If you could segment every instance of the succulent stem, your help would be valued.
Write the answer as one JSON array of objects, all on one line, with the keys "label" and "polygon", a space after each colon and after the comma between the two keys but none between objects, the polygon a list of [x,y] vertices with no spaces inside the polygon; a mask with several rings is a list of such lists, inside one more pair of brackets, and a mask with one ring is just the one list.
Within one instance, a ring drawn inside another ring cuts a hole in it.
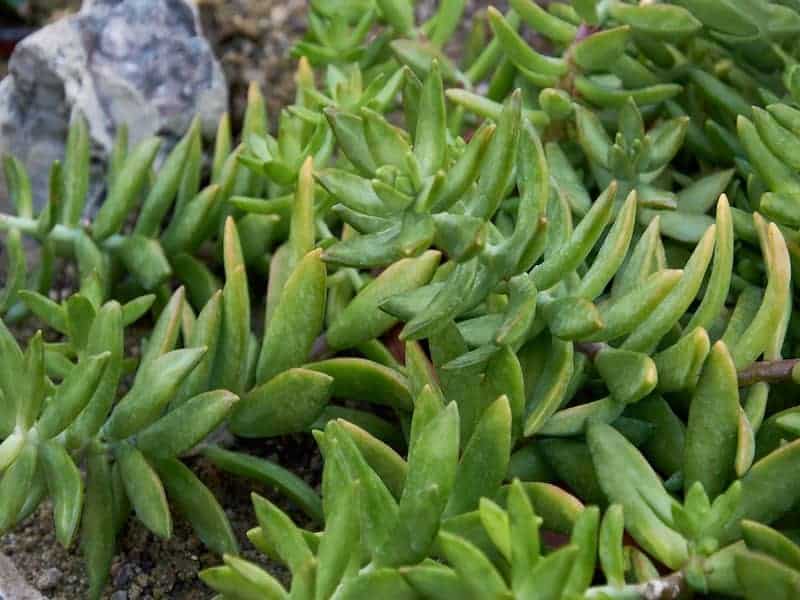
[{"label": "succulent stem", "polygon": [[[0,231],[5,231],[16,229],[27,235],[39,238],[46,237],[58,244],[68,245],[72,245],[83,231],[83,229],[76,227],[71,227],[60,224],[55,225],[50,231],[44,234],[39,231],[37,220],[30,218],[21,217],[5,214],[0,214]],[[118,234],[109,237],[102,242],[102,246],[109,250],[115,250],[122,246],[126,238]]]}]

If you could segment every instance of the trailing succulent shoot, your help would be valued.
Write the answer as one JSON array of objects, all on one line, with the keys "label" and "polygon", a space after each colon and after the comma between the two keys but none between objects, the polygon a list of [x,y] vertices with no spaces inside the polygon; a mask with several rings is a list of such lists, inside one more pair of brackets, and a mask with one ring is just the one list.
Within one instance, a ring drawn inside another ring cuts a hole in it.
[{"label": "trailing succulent shoot", "polygon": [[[297,97],[270,129],[260,92],[252,87],[238,147],[223,117],[207,169],[197,123],[154,170],[160,142],[146,139],[130,151],[123,128],[105,179],[106,200],[95,214],[84,211],[90,183],[88,134],[81,118],[72,123],[65,160],[52,168],[50,197],[37,213],[22,163],[7,157],[4,167],[16,215],[0,215],[9,267],[0,306],[9,323],[32,314],[58,338],[34,336],[23,353],[4,325],[0,334],[0,532],[10,528],[51,497],[59,540],[68,545],[80,527],[94,599],[102,592],[117,533],[131,509],[157,536],[171,535],[171,506],[191,521],[202,541],[225,558],[200,576],[226,600],[261,598],[671,598],[694,594],[756,598],[800,595],[798,552],[792,542],[800,485],[794,474],[800,464],[798,329],[792,275],[799,274],[800,71],[795,59],[800,16],[795,2],[688,0],[658,3],[512,0],[506,15],[493,8],[474,18],[464,43],[453,43],[465,2],[446,0],[421,24],[409,0],[313,0],[307,36],[298,46]],[[254,546],[290,569],[288,586],[242,557],[220,505],[179,457],[193,448],[224,471],[268,484],[291,499],[312,521],[307,531],[264,498],[253,497],[259,527],[247,534]],[[254,439],[311,431],[325,460],[320,493],[281,465],[224,447],[217,430]],[[59,303],[49,294],[56,257],[78,264],[77,293]],[[123,328],[150,313],[154,321],[139,361],[123,355]],[[41,256],[38,270],[28,274],[23,237],[37,240]]]},{"label": "trailing succulent shoot", "polygon": [[[86,561],[91,597],[100,597],[111,564],[116,536],[132,510],[146,527],[160,537],[169,538],[172,532],[171,504],[193,524],[198,535],[214,551],[235,552],[238,546],[224,513],[210,491],[178,458],[198,444],[222,422],[239,399],[233,392],[221,390],[196,392],[193,378],[208,352],[206,346],[175,349],[181,329],[184,307],[183,290],[176,292],[153,329],[138,363],[124,355],[124,327],[147,311],[153,298],[137,299],[123,306],[112,300],[98,307],[79,293],[58,304],[40,298],[37,311],[48,325],[65,335],[64,342],[47,343],[39,332],[23,352],[1,321],[0,326],[3,359],[0,380],[2,395],[2,478],[0,482],[0,529],[4,532],[33,512],[46,496],[52,500],[57,539],[68,547],[80,530],[80,544]],[[130,375],[132,382],[118,400],[118,391]],[[208,305],[207,314],[220,311],[220,302]]]},{"label": "trailing succulent shoot", "polygon": [[[81,292],[98,304],[111,297],[132,297],[144,293],[156,293],[162,306],[171,295],[169,283],[176,278],[186,285],[191,303],[198,311],[222,285],[216,274],[216,265],[221,262],[218,249],[226,217],[234,212],[244,236],[247,261],[263,267],[263,254],[273,239],[282,235],[288,223],[279,219],[287,214],[249,214],[238,210],[230,198],[279,193],[284,199],[274,203],[287,207],[300,164],[310,152],[325,153],[325,139],[331,135],[327,127],[309,128],[305,121],[287,112],[281,116],[280,151],[274,149],[281,166],[279,176],[269,171],[269,179],[249,161],[244,144],[234,149],[229,116],[223,115],[216,134],[210,172],[203,171],[203,143],[199,119],[194,122],[183,139],[163,157],[159,169],[154,169],[161,144],[158,138],[145,139],[129,150],[129,134],[124,126],[120,128],[103,182],[95,181],[90,187],[90,142],[85,121],[79,115],[71,125],[64,161],[53,164],[49,196],[37,214],[29,180],[23,164],[11,157],[5,157],[4,166],[10,198],[18,214],[0,214],[0,229],[6,232],[8,267],[0,307],[13,321],[26,313],[18,298],[19,290],[32,289],[46,294],[52,284],[56,257],[73,258],[78,267]],[[268,134],[264,99],[256,86],[250,89],[241,138],[262,140]],[[33,276],[28,274],[22,238],[34,238],[40,245],[39,265]],[[100,191],[105,187],[105,198],[98,210],[87,205],[91,190]],[[302,81],[302,64],[297,77]]]}]

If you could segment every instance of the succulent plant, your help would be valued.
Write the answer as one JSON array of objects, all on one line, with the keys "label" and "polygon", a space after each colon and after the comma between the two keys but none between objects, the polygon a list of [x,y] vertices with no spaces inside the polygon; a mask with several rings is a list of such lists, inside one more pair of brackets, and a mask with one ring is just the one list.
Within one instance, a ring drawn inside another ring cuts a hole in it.
[{"label": "succulent plant", "polygon": [[[503,471],[509,460],[509,444],[512,426],[508,397],[501,396],[489,406],[459,457],[459,414],[455,403],[443,406],[441,392],[426,384],[418,395],[408,461],[358,427],[346,421],[334,421],[315,434],[325,457],[323,482],[325,529],[317,534],[299,527],[275,505],[256,494],[252,495],[259,526],[247,532],[251,542],[266,555],[286,565],[292,574],[290,591],[257,564],[226,554],[223,565],[202,571],[200,577],[225,598],[362,598],[379,596],[409,598],[495,597],[510,598],[664,598],[709,591],[739,594],[734,581],[743,570],[763,584],[763,577],[747,566],[742,541],[720,547],[725,528],[738,521],[745,487],[737,482],[711,504],[700,481],[693,484],[683,507],[651,482],[646,461],[636,474],[631,459],[637,450],[611,427],[596,423],[590,431],[593,457],[603,466],[615,457],[624,464],[608,464],[608,472],[618,471],[616,490],[623,503],[610,505],[604,514],[547,482],[522,483],[518,478],[503,486],[484,475]],[[637,535],[646,529],[647,550],[678,571],[663,576],[642,548],[626,542],[623,534],[626,527]],[[796,582],[787,567],[769,565],[780,577],[768,589],[795,589]],[[754,528],[769,529],[746,519],[741,527],[750,546]],[[594,585],[596,568],[601,568],[607,583]],[[672,521],[669,527],[655,511],[666,509]],[[772,539],[767,553],[782,549]]]},{"label": "succulent plant", "polygon": [[[10,265],[0,303],[9,324],[31,313],[58,337],[32,337],[24,353],[4,325],[0,331],[0,529],[7,530],[50,495],[60,541],[70,543],[80,520],[94,598],[101,593],[119,526],[132,510],[157,535],[170,535],[169,500],[225,562],[200,574],[223,598],[664,598],[695,594],[791,597],[797,594],[797,550],[790,542],[800,490],[794,474],[800,461],[798,333],[792,278],[800,264],[798,163],[800,82],[795,39],[800,29],[800,5],[793,1],[685,0],[666,2],[512,0],[506,15],[492,8],[474,18],[464,45],[452,44],[466,3],[443,0],[431,18],[419,24],[409,0],[311,1],[308,34],[298,45],[297,95],[270,130],[261,93],[252,87],[238,147],[227,116],[220,122],[208,170],[197,123],[152,175],[160,142],[148,139],[130,151],[123,128],[107,172],[107,199],[95,215],[84,215],[90,177],[88,135],[81,119],[73,122],[64,162],[53,167],[50,198],[37,214],[23,165],[9,157],[3,166],[17,215],[0,215]],[[271,485],[290,498],[321,531],[302,530],[267,499],[253,497],[259,524],[247,537],[269,557],[287,564],[292,577],[288,589],[256,564],[243,560],[220,506],[179,457],[193,448],[226,472]],[[250,439],[312,432],[325,460],[321,493],[280,465],[225,446],[226,435],[203,441],[216,428]],[[78,293],[58,303],[50,290],[57,257],[76,260]],[[150,313],[153,324],[141,359],[124,358],[123,328]],[[38,270],[28,274],[24,237],[40,243]]]},{"label": "succulent plant", "polygon": [[[13,321],[26,313],[16,294],[24,288],[47,294],[52,284],[55,258],[75,259],[80,274],[80,290],[97,305],[112,297],[131,298],[143,293],[157,293],[160,305],[165,304],[171,292],[169,284],[176,279],[189,285],[191,303],[199,310],[216,290],[222,288],[215,271],[221,261],[216,251],[226,217],[234,212],[247,236],[247,257],[251,262],[261,259],[270,239],[282,235],[276,216],[250,215],[237,211],[230,201],[232,196],[252,197],[266,192],[267,187],[285,192],[286,175],[245,168],[245,146],[233,148],[229,116],[223,115],[217,133],[210,167],[207,173],[203,162],[203,143],[199,119],[194,122],[185,136],[164,157],[156,173],[154,169],[162,143],[158,138],[148,138],[129,150],[128,130],[121,125],[103,182],[93,182],[92,188],[106,188],[105,198],[99,208],[88,206],[91,173],[89,136],[84,119],[79,114],[71,125],[64,161],[52,165],[49,196],[37,213],[25,165],[10,156],[3,160],[9,196],[18,214],[0,214],[0,230],[7,231],[8,267],[0,308]],[[263,96],[255,85],[251,87],[241,137],[245,140],[265,137],[268,127]],[[36,240],[41,251],[35,274],[28,275],[23,241],[24,236]],[[297,117],[281,118],[281,127],[291,139],[304,135],[304,122]]]},{"label": "succulent plant", "polygon": [[[146,311],[153,298],[134,301],[124,306],[113,300],[96,307],[84,295],[73,295],[62,304],[36,304],[45,321],[66,335],[66,342],[46,343],[39,332],[23,352],[1,321],[2,359],[0,382],[2,393],[0,464],[2,468],[0,529],[4,532],[33,512],[45,497],[52,498],[57,539],[68,547],[80,531],[80,543],[87,565],[91,597],[100,597],[113,557],[116,536],[132,510],[146,527],[161,538],[171,537],[172,525],[170,505],[192,522],[199,537],[216,552],[236,552],[237,544],[223,510],[203,483],[178,459],[198,444],[224,420],[239,398],[227,389],[191,394],[191,380],[208,349],[203,346],[174,349],[181,329],[184,301],[182,289],[175,294],[154,327],[138,363],[124,356],[124,327]],[[209,322],[222,306],[211,302],[198,322]],[[120,398],[119,390],[130,374],[133,382]]]},{"label": "succulent plant", "polygon": [[797,568],[798,546],[784,533],[753,521],[743,521],[741,526],[746,547],[737,554],[735,561],[737,580],[741,585],[742,595],[749,599],[757,598],[765,593],[777,598],[790,598],[798,593]]}]

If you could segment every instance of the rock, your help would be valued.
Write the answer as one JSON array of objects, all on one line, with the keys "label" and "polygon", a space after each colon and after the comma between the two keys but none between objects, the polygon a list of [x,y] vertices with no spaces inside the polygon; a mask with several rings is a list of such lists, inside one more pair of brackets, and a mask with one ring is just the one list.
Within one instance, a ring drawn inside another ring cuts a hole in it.
[{"label": "rock", "polygon": [[134,576],[134,567],[129,563],[124,563],[113,575],[113,585],[117,588],[123,588],[128,586]]},{"label": "rock", "polygon": [[111,600],[128,600],[128,593],[125,591],[117,591],[111,594]]},{"label": "rock", "polygon": [[9,558],[0,553],[0,600],[46,600],[39,592],[28,585],[16,569],[14,565]]},{"label": "rock", "polygon": [[70,120],[77,114],[83,114],[88,121],[92,145],[93,170],[101,174],[112,147],[116,129],[122,123],[129,124],[131,144],[154,134],[164,136],[167,149],[185,132],[195,114],[200,114],[205,132],[212,133],[220,116],[227,109],[228,93],[224,76],[203,33],[195,6],[190,0],[85,0],[82,10],[40,30],[22,41],[16,48],[9,62],[9,75],[0,84],[0,153],[12,152],[26,164],[32,177],[35,200],[40,207],[46,198],[49,167],[54,160],[62,158]]},{"label": "rock", "polygon": [[39,590],[46,591],[53,589],[59,584],[63,576],[62,571],[57,568],[48,568],[39,575],[36,580],[36,586]]}]

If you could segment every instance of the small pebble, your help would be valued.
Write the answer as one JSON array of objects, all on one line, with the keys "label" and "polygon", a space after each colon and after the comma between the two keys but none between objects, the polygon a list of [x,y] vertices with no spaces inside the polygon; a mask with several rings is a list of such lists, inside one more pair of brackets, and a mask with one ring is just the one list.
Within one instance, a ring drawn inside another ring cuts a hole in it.
[{"label": "small pebble", "polygon": [[112,593],[110,600],[128,600],[128,594],[125,590],[122,590]]},{"label": "small pebble", "polygon": [[124,563],[113,577],[113,584],[115,587],[122,588],[128,586],[134,575],[134,571],[133,566],[128,563]]},{"label": "small pebble", "polygon": [[51,590],[59,584],[63,576],[62,571],[57,568],[48,568],[39,575],[36,580],[36,586],[39,590],[44,591]]}]

